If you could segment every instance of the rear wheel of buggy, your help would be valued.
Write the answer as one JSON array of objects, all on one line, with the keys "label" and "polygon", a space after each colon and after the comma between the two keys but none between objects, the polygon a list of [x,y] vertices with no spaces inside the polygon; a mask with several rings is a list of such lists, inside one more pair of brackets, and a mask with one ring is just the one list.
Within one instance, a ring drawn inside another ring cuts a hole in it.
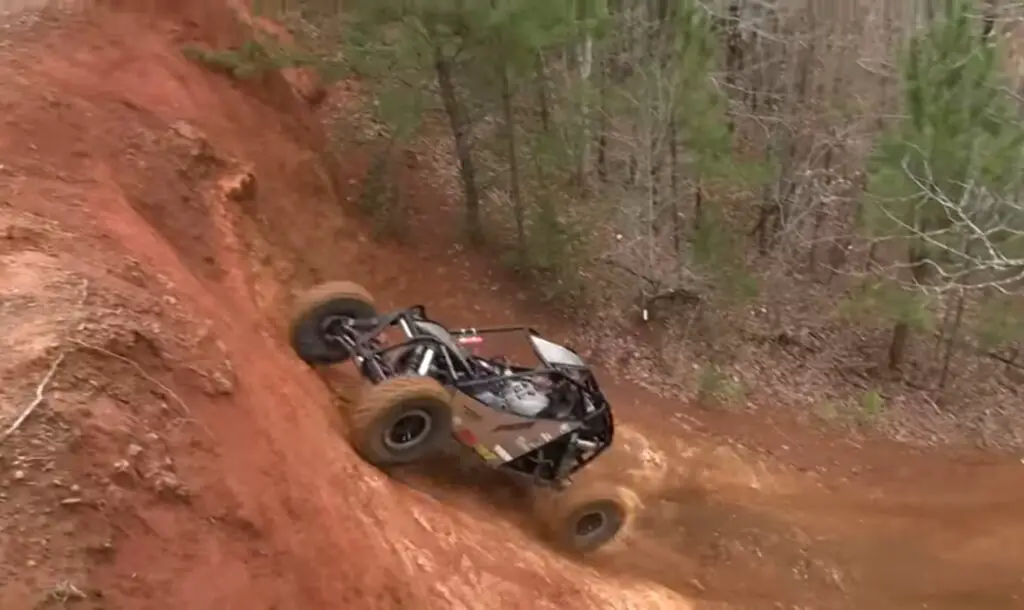
[{"label": "rear wheel of buggy", "polygon": [[408,463],[422,459],[440,449],[452,434],[452,419],[447,391],[435,379],[424,377],[396,377],[365,387],[362,398],[349,417],[351,443],[364,460],[378,467],[383,467]]},{"label": "rear wheel of buggy", "polygon": [[635,494],[621,487],[608,484],[592,484],[579,487],[569,487],[539,504],[548,528],[556,543],[565,550],[577,553],[588,553],[593,552],[611,542],[631,525],[639,502]]},{"label": "rear wheel of buggy", "polygon": [[348,347],[330,338],[333,326],[348,323],[354,320],[376,317],[377,313],[372,296],[361,286],[349,281],[336,281],[317,285],[301,294],[296,300],[290,323],[290,337],[291,347],[302,360],[311,365],[336,364],[347,360],[352,356]]}]

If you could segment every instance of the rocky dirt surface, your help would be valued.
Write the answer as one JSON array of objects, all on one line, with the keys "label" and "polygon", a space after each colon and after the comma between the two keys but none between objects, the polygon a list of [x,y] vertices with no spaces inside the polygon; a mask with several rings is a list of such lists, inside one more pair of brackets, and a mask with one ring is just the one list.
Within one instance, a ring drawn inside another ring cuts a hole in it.
[{"label": "rocky dirt surface", "polygon": [[[181,53],[188,43],[231,44],[246,33],[236,13],[220,4],[196,0],[173,3],[112,2],[86,11],[26,13],[8,19],[0,47],[0,359],[0,608],[17,610],[49,607],[178,609],[460,608],[1015,609],[1024,605],[1023,464],[973,453],[941,454],[873,440],[850,440],[761,415],[699,412],[604,375],[621,423],[618,446],[585,477],[609,477],[631,484],[645,504],[635,530],[620,543],[586,562],[563,557],[546,546],[521,498],[501,482],[474,469],[430,466],[385,476],[360,462],[343,441],[338,407],[358,398],[358,387],[349,371],[310,371],[287,350],[282,326],[295,289],[332,277],[363,282],[385,306],[423,302],[452,324],[522,320],[566,338],[574,329],[534,308],[520,290],[485,261],[460,253],[445,258],[427,230],[413,245],[380,244],[351,210],[368,160],[358,146],[329,155],[308,95],[277,74],[241,83],[211,72]],[[411,164],[403,187],[424,206],[436,197]]]}]

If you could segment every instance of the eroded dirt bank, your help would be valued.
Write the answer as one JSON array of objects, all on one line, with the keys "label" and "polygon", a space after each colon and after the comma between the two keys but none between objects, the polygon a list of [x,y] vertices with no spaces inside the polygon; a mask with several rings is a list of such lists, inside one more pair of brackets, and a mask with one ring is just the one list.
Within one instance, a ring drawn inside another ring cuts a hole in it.
[{"label": "eroded dirt bank", "polygon": [[[305,102],[279,76],[241,85],[185,59],[181,47],[194,40],[229,45],[243,32],[232,12],[196,0],[159,11],[97,9],[9,28],[0,55],[0,377],[0,419],[7,427],[39,392],[45,398],[21,427],[0,444],[0,607],[17,609],[76,603],[83,608],[638,608],[1019,608],[1024,598],[1024,522],[1016,508],[1024,497],[1018,464],[979,464],[886,448],[833,446],[795,431],[727,420],[696,420],[693,412],[609,379],[624,427],[621,446],[597,473],[632,481],[648,508],[626,546],[584,565],[548,552],[514,498],[476,474],[403,473],[399,485],[360,463],[341,440],[336,405],[358,394],[345,371],[329,374],[338,395],[286,350],[281,330],[292,289],[325,278],[350,277],[367,284],[386,305],[423,301],[453,323],[523,320],[546,326],[497,279],[484,281],[486,264],[463,257],[441,266],[418,250],[371,243],[366,229],[342,203],[356,192],[365,163],[355,151],[338,165],[324,155],[319,127]],[[778,460],[715,440],[707,432],[742,431],[746,445],[775,447]]]}]

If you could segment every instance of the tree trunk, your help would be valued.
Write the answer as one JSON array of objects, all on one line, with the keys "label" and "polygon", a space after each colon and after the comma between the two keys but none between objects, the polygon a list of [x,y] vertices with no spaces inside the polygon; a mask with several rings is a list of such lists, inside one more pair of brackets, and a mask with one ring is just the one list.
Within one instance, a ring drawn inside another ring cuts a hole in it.
[{"label": "tree trunk", "polygon": [[[740,0],[730,0],[727,11],[726,34],[726,77],[727,91],[730,96],[736,96],[738,92],[738,76],[743,68],[742,43],[742,35],[740,29]],[[735,121],[732,110],[727,113],[728,128],[731,134],[735,128]],[[741,100],[744,95],[740,94]]]},{"label": "tree trunk", "polygon": [[[649,168],[649,174],[648,179],[650,187],[650,202],[652,215],[651,220],[651,235],[653,239],[657,240],[660,233],[658,228],[662,223],[664,214],[663,195],[661,187],[661,172],[662,164],[660,158],[656,161],[652,162]],[[651,159],[655,159],[655,151],[652,137],[651,150],[648,155]]]},{"label": "tree trunk", "polygon": [[516,132],[513,113],[512,92],[508,69],[506,65],[502,71],[502,91],[501,91],[503,115],[506,131],[506,150],[509,166],[510,193],[516,226],[517,248],[521,264],[527,262],[527,250],[525,228],[525,211],[521,193]]},{"label": "tree trunk", "polygon": [[871,244],[868,251],[863,269],[864,272],[869,272],[880,267],[878,259],[879,254],[878,252],[881,242],[877,240],[871,242]]},{"label": "tree trunk", "polygon": [[[815,210],[810,244],[808,254],[808,272],[812,277],[817,274],[818,266],[818,250],[817,243],[822,228],[828,215],[829,209],[820,201],[815,203]],[[826,150],[823,162],[823,169],[825,173],[826,188],[831,187],[833,149],[830,145]]]},{"label": "tree trunk", "polygon": [[[588,86],[592,71],[593,59],[593,40],[589,32],[583,32],[583,39],[576,48],[579,84],[580,88],[579,111],[578,153],[576,179],[580,194],[585,196],[589,191],[589,174],[591,163],[591,141],[589,93]],[[581,22],[588,17],[588,5],[586,0],[577,0],[577,17]]]},{"label": "tree trunk", "polygon": [[629,186],[637,186],[639,182],[639,160],[637,152],[641,145],[639,142],[640,134],[639,128],[634,124],[632,127],[632,133],[634,145],[630,150],[627,168],[627,182]]},{"label": "tree trunk", "polygon": [[600,77],[599,96],[599,118],[596,167],[598,179],[602,183],[607,183],[608,179],[607,155],[608,151],[608,132],[609,128],[607,102],[609,86],[611,57],[609,53],[605,53]]},{"label": "tree trunk", "polygon": [[449,59],[444,54],[440,47],[434,46],[434,61],[440,93],[454,139],[454,144],[465,201],[466,221],[466,229],[470,242],[475,245],[483,244],[483,231],[480,213],[480,198],[476,178],[476,172],[471,149],[469,125],[465,110],[458,100]]},{"label": "tree trunk", "polygon": [[951,361],[954,355],[962,324],[965,308],[965,292],[962,288],[957,295],[956,310],[952,326],[949,331],[946,341],[945,351],[942,368],[938,384],[939,388],[945,388],[949,378]]},{"label": "tree trunk", "polygon": [[[889,349],[888,360],[888,369],[893,370],[899,370],[904,362],[910,336],[910,324],[906,321],[901,321],[894,325]],[[928,269],[924,253],[916,246],[911,246],[908,258],[911,265],[912,277],[915,285],[922,285],[926,282]]]},{"label": "tree trunk", "polygon": [[680,205],[681,198],[679,169],[678,132],[677,121],[675,117],[670,119],[669,128],[670,178],[670,212],[672,216],[672,233],[674,252],[677,265],[682,263],[683,233],[683,220]]},{"label": "tree trunk", "polygon": [[548,134],[551,132],[551,118],[550,109],[548,101],[547,88],[548,80],[543,56],[538,52],[535,57],[535,64],[537,91],[537,99],[543,133]]},{"label": "tree trunk", "polygon": [[892,370],[898,370],[904,361],[906,349],[909,342],[909,336],[910,330],[909,325],[905,322],[899,322],[893,327],[888,356],[888,368]]},{"label": "tree trunk", "polygon": [[698,181],[694,190],[694,207],[693,232],[695,236],[702,230],[704,217],[704,195],[701,181]]},{"label": "tree trunk", "polygon": [[[786,170],[783,166],[774,185],[767,180],[762,187],[761,200],[759,204],[759,215],[757,223],[752,234],[756,235],[758,254],[765,257],[770,251],[773,225],[773,218],[780,213],[779,207],[780,191]],[[770,162],[780,147],[780,127],[776,126],[772,128],[764,158],[766,162]]]},{"label": "tree trunk", "polygon": [[998,0],[988,0],[983,15],[982,40],[985,42],[989,42],[994,32],[995,22],[999,9],[998,4]]}]

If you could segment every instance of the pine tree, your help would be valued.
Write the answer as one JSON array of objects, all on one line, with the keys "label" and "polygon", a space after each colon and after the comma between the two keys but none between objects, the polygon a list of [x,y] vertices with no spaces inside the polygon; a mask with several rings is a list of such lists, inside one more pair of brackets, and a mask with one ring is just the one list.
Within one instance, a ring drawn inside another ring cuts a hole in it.
[{"label": "pine tree", "polygon": [[[889,357],[890,368],[898,368],[903,360],[911,328],[927,308],[914,294],[987,285],[1009,286],[1021,272],[1021,265],[1013,255],[1021,246],[1018,230],[1024,227],[1024,209],[1014,203],[1022,185],[1024,133],[1017,108],[1005,94],[996,45],[981,34],[971,16],[971,3],[967,0],[946,0],[944,13],[925,30],[911,39],[903,70],[906,119],[879,142],[872,164],[869,205],[864,206],[866,225],[876,239],[902,244],[905,260],[893,268],[909,270],[909,278],[897,273],[891,276],[910,292],[892,314],[896,318]],[[917,304],[907,308],[906,301]]]}]

